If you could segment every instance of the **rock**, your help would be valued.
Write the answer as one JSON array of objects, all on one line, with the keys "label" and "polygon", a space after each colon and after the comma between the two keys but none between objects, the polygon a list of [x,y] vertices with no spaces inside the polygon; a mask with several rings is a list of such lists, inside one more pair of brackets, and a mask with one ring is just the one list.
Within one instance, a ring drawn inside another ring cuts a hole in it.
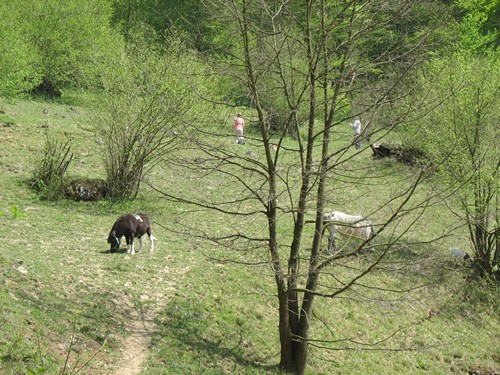
[{"label": "rock", "polygon": [[81,179],[71,180],[66,190],[66,197],[79,201],[94,201],[98,200],[107,196],[107,188],[106,184],[104,180],[96,179],[89,179],[79,178]]}]

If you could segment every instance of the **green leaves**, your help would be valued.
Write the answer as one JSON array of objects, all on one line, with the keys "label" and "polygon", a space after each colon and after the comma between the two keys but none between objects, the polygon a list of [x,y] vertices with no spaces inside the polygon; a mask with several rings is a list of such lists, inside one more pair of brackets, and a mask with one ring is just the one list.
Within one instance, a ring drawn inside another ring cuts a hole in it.
[{"label": "green leaves", "polygon": [[461,39],[460,42],[460,48],[471,53],[479,53],[484,52],[490,47],[498,42],[499,34],[498,28],[493,25],[498,16],[494,10],[498,11],[500,7],[500,2],[493,0],[458,0],[459,7],[463,10],[464,15],[460,24]]},{"label": "green leaves", "polygon": [[1,2],[0,7],[3,21],[0,27],[0,84],[0,95],[14,95],[38,86],[43,77],[59,88],[64,85],[75,85],[92,86],[101,68],[109,63],[123,47],[122,37],[111,28],[112,5],[109,1],[93,0],[82,3],[74,0],[67,1],[57,0],[36,0],[28,2],[14,0],[9,2]]},{"label": "green leaves", "polygon": [[0,12],[2,19],[0,26],[0,96],[12,96],[25,90],[31,88],[33,84],[41,80],[40,73],[37,68],[36,63],[38,56],[30,41],[29,35],[25,31],[27,27],[27,23],[21,10],[25,7],[20,5],[18,1],[13,1],[9,2],[0,2]]}]

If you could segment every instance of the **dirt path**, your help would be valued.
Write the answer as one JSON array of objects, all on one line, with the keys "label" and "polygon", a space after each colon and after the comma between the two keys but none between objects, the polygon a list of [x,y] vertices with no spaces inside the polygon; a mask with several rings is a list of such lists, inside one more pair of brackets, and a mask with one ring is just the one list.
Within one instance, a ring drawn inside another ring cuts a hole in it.
[{"label": "dirt path", "polygon": [[[170,268],[167,266],[155,273],[155,277],[150,279],[148,285],[143,285],[142,293],[139,297],[139,303],[134,304],[129,298],[125,298],[121,303],[125,308],[124,312],[127,328],[130,334],[124,339],[121,345],[121,358],[115,362],[115,366],[111,375],[135,375],[140,374],[148,357],[151,346],[152,336],[156,329],[155,318],[162,310],[168,302],[170,298],[178,288],[179,282],[190,268],[189,266],[177,267]],[[172,258],[168,256],[165,258],[167,262]],[[125,283],[125,288],[129,285]]]},{"label": "dirt path", "polygon": [[136,311],[132,310],[129,322],[128,328],[131,333],[126,339],[123,345],[122,354],[122,358],[120,362],[120,366],[112,373],[115,375],[135,375],[140,373],[144,362],[147,358],[151,342],[151,337],[155,329],[154,318],[155,312]]}]

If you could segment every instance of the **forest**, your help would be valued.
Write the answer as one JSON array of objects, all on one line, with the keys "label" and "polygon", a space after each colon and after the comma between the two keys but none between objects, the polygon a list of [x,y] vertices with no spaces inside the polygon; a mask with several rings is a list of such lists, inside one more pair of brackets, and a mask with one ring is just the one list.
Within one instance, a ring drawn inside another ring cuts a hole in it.
[{"label": "forest", "polygon": [[[0,220],[5,232],[0,259],[4,281],[0,288],[3,315],[0,331],[0,374],[52,374],[291,373],[295,374],[424,373],[500,374],[499,330],[500,232],[500,0],[183,0],[35,0],[0,2],[0,137],[3,147],[0,157]],[[105,242],[114,219],[125,213],[147,212],[153,223],[156,251],[112,252]]]}]

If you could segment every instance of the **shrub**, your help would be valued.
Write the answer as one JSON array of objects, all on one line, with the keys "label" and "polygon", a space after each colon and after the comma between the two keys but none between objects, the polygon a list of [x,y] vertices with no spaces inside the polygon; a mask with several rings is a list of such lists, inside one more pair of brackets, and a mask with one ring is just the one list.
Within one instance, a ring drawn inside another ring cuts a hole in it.
[{"label": "shrub", "polygon": [[47,132],[44,156],[35,166],[31,183],[32,187],[39,193],[42,198],[49,200],[56,200],[64,196],[65,192],[64,185],[64,177],[68,167],[73,157],[69,141],[63,141],[55,139],[51,139]]}]

